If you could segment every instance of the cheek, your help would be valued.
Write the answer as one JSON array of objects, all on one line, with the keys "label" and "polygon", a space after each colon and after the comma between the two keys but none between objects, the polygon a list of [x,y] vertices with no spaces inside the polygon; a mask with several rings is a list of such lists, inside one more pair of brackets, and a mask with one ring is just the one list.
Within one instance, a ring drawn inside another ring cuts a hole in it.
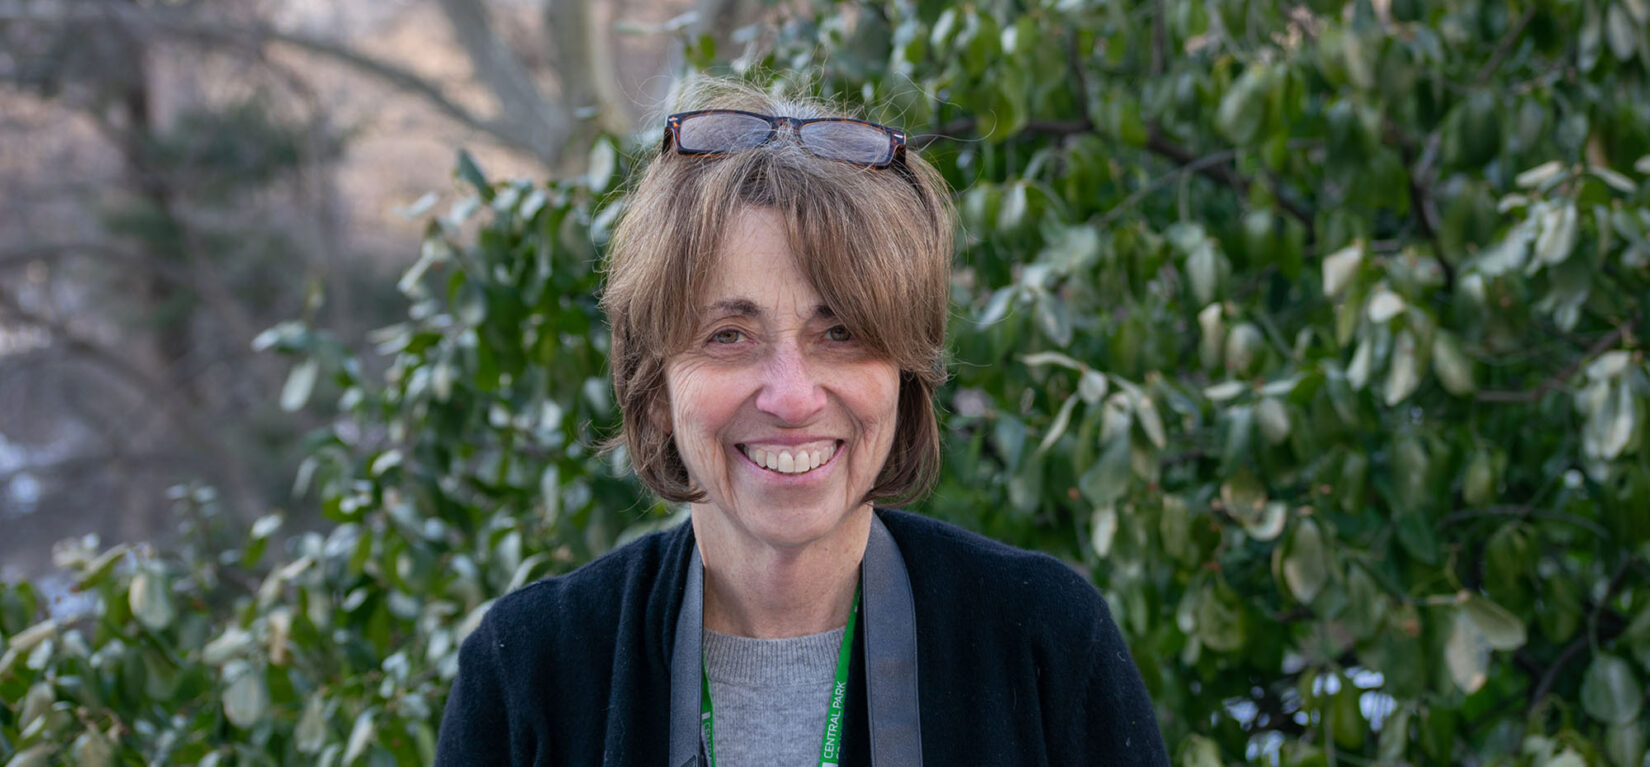
[{"label": "cheek", "polygon": [[897,425],[900,385],[898,371],[890,367],[875,369],[858,378],[864,385],[859,393],[857,410],[860,416],[877,434],[880,442],[890,442]]},{"label": "cheek", "polygon": [[701,366],[682,365],[671,369],[667,375],[667,394],[659,409],[669,420],[668,426],[677,439],[703,437],[705,433],[718,431],[737,409],[738,401],[729,382],[720,379]]}]

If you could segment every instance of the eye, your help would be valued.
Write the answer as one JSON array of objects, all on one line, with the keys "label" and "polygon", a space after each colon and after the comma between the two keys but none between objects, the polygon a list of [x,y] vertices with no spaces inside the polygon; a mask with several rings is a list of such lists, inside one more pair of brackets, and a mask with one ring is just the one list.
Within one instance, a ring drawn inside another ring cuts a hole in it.
[{"label": "eye", "polygon": [[828,340],[835,342],[848,342],[854,340],[852,332],[842,325],[836,325],[827,330],[825,334]]},{"label": "eye", "polygon": [[743,339],[743,335],[742,331],[731,328],[725,328],[714,332],[710,337],[709,341],[714,344],[734,344]]}]

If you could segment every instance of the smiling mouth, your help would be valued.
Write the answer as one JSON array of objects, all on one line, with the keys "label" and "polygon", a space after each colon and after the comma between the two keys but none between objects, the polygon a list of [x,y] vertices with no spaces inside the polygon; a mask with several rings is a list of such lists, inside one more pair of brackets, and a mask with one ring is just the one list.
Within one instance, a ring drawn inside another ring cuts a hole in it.
[{"label": "smiling mouth", "polygon": [[831,442],[820,446],[780,448],[776,447],[765,448],[751,445],[741,444],[736,446],[750,460],[757,465],[773,472],[786,475],[798,475],[807,473],[829,462],[835,454],[839,446],[837,442]]}]

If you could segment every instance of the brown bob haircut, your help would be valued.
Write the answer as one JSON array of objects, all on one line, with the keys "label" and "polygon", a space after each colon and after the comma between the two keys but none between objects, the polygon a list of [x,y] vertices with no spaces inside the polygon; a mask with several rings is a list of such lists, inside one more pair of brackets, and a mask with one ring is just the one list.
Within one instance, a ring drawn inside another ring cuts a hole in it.
[{"label": "brown bob haircut", "polygon": [[[612,331],[611,367],[623,430],[609,445],[624,444],[636,473],[656,494],[669,501],[701,502],[706,496],[693,483],[671,435],[666,378],[667,360],[690,345],[699,324],[698,311],[725,234],[742,208],[757,205],[780,213],[799,269],[846,329],[901,371],[897,425],[890,453],[865,501],[902,503],[927,493],[937,475],[941,446],[932,393],[945,377],[944,343],[955,220],[946,186],[937,172],[914,153],[884,169],[864,168],[810,154],[786,130],[766,145],[725,155],[693,156],[663,151],[648,162],[616,226],[608,252],[605,289],[601,301]],[[814,101],[777,98],[743,82],[701,77],[687,83],[673,110],[732,109],[789,117],[849,117]]]}]

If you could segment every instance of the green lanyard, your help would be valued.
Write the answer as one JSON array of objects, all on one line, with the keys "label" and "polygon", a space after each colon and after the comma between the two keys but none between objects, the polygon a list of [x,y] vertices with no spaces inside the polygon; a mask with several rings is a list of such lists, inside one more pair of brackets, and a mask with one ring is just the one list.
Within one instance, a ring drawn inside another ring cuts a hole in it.
[{"label": "green lanyard", "polygon": [[[843,718],[854,635],[860,598],[860,588],[856,586],[855,600],[847,623],[841,648],[821,746],[820,759],[821,767],[836,767],[841,757],[841,740],[844,723]],[[701,727],[703,742],[711,767],[715,767],[713,728],[713,709],[707,675],[702,666],[701,715]]]}]

